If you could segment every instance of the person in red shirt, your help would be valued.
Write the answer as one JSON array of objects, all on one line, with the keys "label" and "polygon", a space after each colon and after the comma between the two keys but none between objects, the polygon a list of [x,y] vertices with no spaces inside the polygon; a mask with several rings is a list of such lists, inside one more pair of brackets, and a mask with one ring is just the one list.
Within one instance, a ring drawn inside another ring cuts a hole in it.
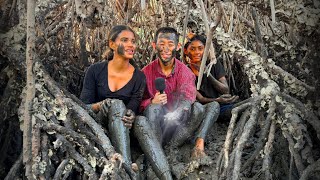
[{"label": "person in red shirt", "polygon": [[[182,120],[186,110],[190,109],[191,105],[196,101],[196,89],[194,83],[195,79],[195,75],[191,72],[189,68],[176,58],[176,54],[180,47],[180,43],[178,43],[178,33],[174,28],[168,27],[163,27],[158,30],[155,35],[156,39],[152,44],[153,48],[156,50],[158,58],[142,69],[142,71],[146,77],[146,83],[147,85],[143,99],[140,105],[140,110],[144,112],[153,128],[156,132],[156,134],[160,142],[166,141],[171,136],[173,132]],[[156,89],[155,80],[160,77],[165,79],[165,90],[161,93]],[[153,112],[157,111],[156,115],[161,117],[154,118],[150,117],[150,112],[155,113]],[[173,111],[175,115],[174,119],[165,115]],[[175,120],[175,123],[171,122]]]},{"label": "person in red shirt", "polygon": [[[147,86],[140,106],[140,112],[143,112],[143,116],[138,116],[134,124],[134,132],[138,140],[140,145],[157,176],[161,179],[172,179],[170,168],[169,166],[162,148],[162,142],[166,142],[173,134],[175,130],[184,120],[188,113],[187,113],[196,99],[196,89],[194,84],[195,76],[187,66],[175,58],[177,52],[180,48],[180,44],[178,42],[179,36],[176,30],[170,27],[163,27],[158,29],[155,35],[155,39],[152,45],[157,55],[159,57],[142,69],[142,71],[146,77],[146,82]],[[164,78],[165,84],[165,88],[163,92],[159,92],[156,88],[155,81],[158,77]]]},{"label": "person in red shirt", "polygon": [[[146,89],[140,106],[140,110],[144,116],[138,116],[134,124],[134,132],[142,149],[150,162],[158,178],[163,179],[172,179],[169,166],[162,148],[162,144],[167,144],[169,147],[174,148],[182,144],[196,133],[196,142],[194,152],[203,151],[203,147],[199,146],[198,138],[206,135],[210,121],[215,121],[214,113],[207,115],[205,108],[199,103],[195,103],[196,97],[195,76],[189,68],[179,60],[175,58],[178,50],[180,49],[180,45],[178,41],[179,36],[176,30],[170,27],[163,27],[158,29],[155,35],[155,39],[152,45],[157,55],[159,57],[142,69],[146,77]],[[165,88],[163,92],[157,90],[155,82],[156,78],[163,78],[165,83]],[[219,103],[212,103],[217,107],[209,107],[219,109]],[[200,138],[201,142],[200,145],[203,145],[203,138]],[[196,155],[199,153],[191,153]],[[217,110],[216,114],[220,113]]]}]

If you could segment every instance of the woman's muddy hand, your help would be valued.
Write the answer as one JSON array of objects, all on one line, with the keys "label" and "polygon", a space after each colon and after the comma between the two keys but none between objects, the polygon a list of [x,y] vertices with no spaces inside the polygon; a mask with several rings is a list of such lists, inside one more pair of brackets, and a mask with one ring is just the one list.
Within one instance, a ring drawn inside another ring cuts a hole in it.
[{"label": "woman's muddy hand", "polygon": [[122,121],[123,121],[125,126],[129,128],[131,128],[133,123],[135,119],[135,114],[131,109],[127,109],[124,116],[122,117]]}]

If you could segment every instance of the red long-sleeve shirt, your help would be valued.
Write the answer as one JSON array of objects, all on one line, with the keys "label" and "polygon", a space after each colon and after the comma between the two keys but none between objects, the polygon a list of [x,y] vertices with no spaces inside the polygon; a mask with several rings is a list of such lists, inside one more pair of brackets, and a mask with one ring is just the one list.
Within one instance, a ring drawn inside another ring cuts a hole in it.
[{"label": "red long-sleeve shirt", "polygon": [[143,112],[150,103],[151,105],[151,101],[154,97],[157,91],[155,87],[155,83],[154,82],[156,78],[160,77],[165,78],[165,82],[166,86],[165,90],[164,90],[167,95],[167,102],[166,106],[169,110],[173,110],[178,105],[180,100],[186,100],[191,103],[195,102],[196,98],[195,76],[187,66],[181,62],[179,60],[175,59],[173,71],[167,77],[162,71],[159,63],[159,57],[141,70],[146,75],[146,84],[147,84],[143,98],[143,99],[140,105],[140,111]]}]

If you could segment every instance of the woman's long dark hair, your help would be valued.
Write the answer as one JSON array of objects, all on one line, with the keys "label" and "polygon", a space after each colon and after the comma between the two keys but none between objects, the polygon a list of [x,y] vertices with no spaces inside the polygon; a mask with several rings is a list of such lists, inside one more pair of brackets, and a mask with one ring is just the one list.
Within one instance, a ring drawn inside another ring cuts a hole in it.
[{"label": "woman's long dark hair", "polygon": [[113,59],[114,52],[113,51],[109,46],[109,41],[113,41],[113,43],[121,32],[126,30],[131,31],[134,35],[135,36],[136,36],[135,32],[128,26],[124,25],[115,25],[117,26],[113,26],[108,35],[107,42],[106,41],[107,47],[107,48],[105,52],[104,53],[103,52],[102,59],[109,60]]}]

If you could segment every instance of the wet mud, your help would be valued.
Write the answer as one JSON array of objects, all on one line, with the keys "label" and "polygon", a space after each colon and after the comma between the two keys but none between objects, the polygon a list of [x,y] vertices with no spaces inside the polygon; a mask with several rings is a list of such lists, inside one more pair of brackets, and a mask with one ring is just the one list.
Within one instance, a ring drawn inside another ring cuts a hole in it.
[{"label": "wet mud", "polygon": [[[177,148],[172,149],[167,146],[164,147],[164,156],[167,159],[171,173],[173,179],[180,179],[189,180],[202,179],[209,180],[213,179],[217,179],[216,163],[219,156],[220,151],[223,146],[225,138],[228,125],[227,123],[216,122],[213,126],[209,131],[206,140],[205,146],[205,150],[206,156],[200,159],[194,160],[191,159],[191,154],[194,147],[194,143],[192,139],[188,140]],[[140,163],[146,163],[140,166],[141,170],[140,179],[147,180],[154,180],[158,179],[156,173],[151,170],[153,169],[149,167],[150,163],[147,161],[140,161]],[[136,156],[142,157],[147,155],[141,155],[142,151],[137,152],[133,147],[133,153],[140,153]]]}]

